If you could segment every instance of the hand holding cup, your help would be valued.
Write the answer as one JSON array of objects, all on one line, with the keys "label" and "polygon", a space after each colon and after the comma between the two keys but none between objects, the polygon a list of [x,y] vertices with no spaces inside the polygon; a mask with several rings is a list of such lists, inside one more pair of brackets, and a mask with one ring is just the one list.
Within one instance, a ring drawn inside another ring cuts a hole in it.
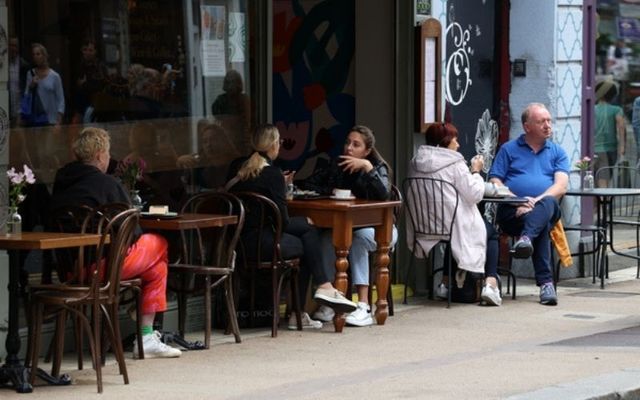
[{"label": "hand holding cup", "polygon": [[484,157],[481,155],[477,155],[472,158],[470,162],[471,164],[471,171],[474,172],[481,172],[484,166]]}]

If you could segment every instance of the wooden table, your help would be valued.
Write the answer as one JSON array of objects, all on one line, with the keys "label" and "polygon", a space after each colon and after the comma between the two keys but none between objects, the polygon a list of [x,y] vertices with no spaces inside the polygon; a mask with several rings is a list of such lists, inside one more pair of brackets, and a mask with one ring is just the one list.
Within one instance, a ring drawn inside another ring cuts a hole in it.
[{"label": "wooden table", "polygon": [[[141,217],[139,223],[142,228],[148,230],[160,230],[177,231],[221,227],[238,223],[238,218],[234,215],[212,214],[186,213],[181,213],[174,217],[170,217],[160,216],[156,217],[148,216]],[[201,350],[205,349],[205,345],[201,342],[191,342],[184,339],[179,334],[169,333],[164,333],[165,336],[170,336],[172,341],[189,350]],[[188,260],[189,256],[186,245],[183,240],[182,257],[183,260]],[[162,318],[161,315],[156,318]]]},{"label": "wooden table", "polygon": [[[20,269],[19,250],[43,250],[84,246],[89,245],[97,245],[102,235],[96,234],[38,232],[23,232],[22,234],[6,236],[0,236],[0,250],[8,250],[9,256],[9,311],[8,332],[5,345],[7,354],[4,365],[0,369],[0,386],[9,383],[20,393],[27,393],[32,392],[32,387],[29,382],[29,370],[20,362],[18,355],[20,348],[20,338],[18,332],[18,321],[20,284],[19,279]],[[41,376],[51,384],[60,384],[65,385],[71,382],[67,376],[60,379]]]},{"label": "wooden table", "polygon": [[141,217],[139,224],[143,229],[158,230],[186,230],[200,228],[220,227],[231,224],[237,224],[237,216],[233,215],[205,214],[189,213],[182,213],[174,218],[168,218],[161,216],[156,217],[146,216]]},{"label": "wooden table", "polygon": [[613,225],[609,222],[613,220],[613,198],[623,196],[640,196],[640,188],[596,188],[592,189],[570,189],[565,193],[570,196],[591,197],[595,197],[597,201],[597,225],[603,229],[604,233],[600,272],[601,289],[604,289],[605,269],[608,275],[608,259],[607,248],[610,248],[612,252],[618,255],[631,258],[638,260],[640,257],[618,251],[614,248],[613,241]]},{"label": "wooden table", "polygon": [[[347,287],[347,281],[348,255],[352,242],[354,228],[369,227],[375,227],[375,239],[378,245],[376,253],[376,278],[377,298],[375,314],[376,321],[380,325],[384,324],[388,315],[387,292],[389,288],[389,253],[392,236],[394,207],[400,206],[401,201],[349,200],[319,199],[315,200],[288,200],[288,210],[291,215],[305,216],[311,218],[316,226],[323,228],[331,228],[333,243],[336,250],[336,276],[334,284],[337,289],[345,294]],[[337,314],[334,322],[335,332],[341,332],[345,323],[345,316]]]}]

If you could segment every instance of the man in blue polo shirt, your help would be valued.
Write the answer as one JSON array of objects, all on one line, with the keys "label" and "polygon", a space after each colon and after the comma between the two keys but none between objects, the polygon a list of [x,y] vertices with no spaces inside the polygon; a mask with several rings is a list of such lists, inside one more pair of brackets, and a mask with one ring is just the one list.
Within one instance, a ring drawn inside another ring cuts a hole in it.
[{"label": "man in blue polo shirt", "polygon": [[522,122],[525,134],[502,145],[496,156],[489,174],[490,180],[497,185],[506,185],[512,193],[519,197],[526,197],[529,201],[522,205],[501,205],[497,210],[496,221],[502,230],[507,234],[518,237],[513,249],[515,258],[525,258],[532,257],[537,285],[540,286],[540,303],[547,305],[557,305],[557,297],[553,284],[551,265],[551,252],[549,232],[561,215],[558,200],[567,190],[569,167],[568,157],[562,148],[550,140],[552,133],[552,123],[550,113],[542,103],[530,103],[522,113]]}]

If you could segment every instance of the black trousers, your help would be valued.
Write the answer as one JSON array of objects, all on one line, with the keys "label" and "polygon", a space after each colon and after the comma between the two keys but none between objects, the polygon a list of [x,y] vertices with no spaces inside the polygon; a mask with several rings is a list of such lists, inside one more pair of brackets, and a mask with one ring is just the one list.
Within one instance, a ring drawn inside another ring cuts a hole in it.
[{"label": "black trousers", "polygon": [[[318,228],[308,223],[306,217],[291,217],[282,234],[280,244],[281,254],[284,259],[295,258],[301,258],[301,264],[299,276],[299,285],[300,289],[299,300],[302,308],[306,299],[306,291],[310,278],[317,285],[328,282],[330,275],[327,270],[327,263],[323,262],[320,244],[320,234]],[[270,229],[265,229],[262,234],[261,245],[262,249],[261,260],[266,261],[272,259],[273,233]],[[245,233],[242,238],[247,257],[254,258],[257,251],[258,236],[256,231]]]}]

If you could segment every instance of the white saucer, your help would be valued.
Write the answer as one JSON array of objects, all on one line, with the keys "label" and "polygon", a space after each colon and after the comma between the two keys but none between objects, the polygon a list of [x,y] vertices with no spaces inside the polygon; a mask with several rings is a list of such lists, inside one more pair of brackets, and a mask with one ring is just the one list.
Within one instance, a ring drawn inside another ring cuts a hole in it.
[{"label": "white saucer", "polygon": [[331,194],[330,199],[337,200],[355,200],[356,198],[355,196],[345,197],[337,197]]}]

